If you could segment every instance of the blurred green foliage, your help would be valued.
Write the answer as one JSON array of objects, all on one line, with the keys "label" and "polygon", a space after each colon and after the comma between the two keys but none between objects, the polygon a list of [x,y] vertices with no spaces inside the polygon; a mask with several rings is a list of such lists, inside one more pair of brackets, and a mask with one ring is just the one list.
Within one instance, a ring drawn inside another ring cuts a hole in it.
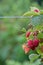
[{"label": "blurred green foliage", "polygon": [[[23,32],[21,33],[21,31],[23,28],[26,28],[27,29],[28,26],[27,25],[29,24],[30,21],[30,19],[17,19],[17,18],[14,19],[14,18],[11,19],[9,18],[9,19],[8,18],[0,19],[0,65],[4,65],[7,64],[7,65],[21,65],[21,63],[19,63],[19,62],[27,61],[27,60],[30,60],[28,59],[28,54],[25,54],[22,48],[22,44],[25,42],[26,42],[25,34],[24,34],[25,32]],[[39,7],[39,5],[37,3],[31,3],[30,0],[0,0],[0,16],[15,16],[15,15],[23,15],[27,11],[28,11],[30,6],[35,6],[40,8],[42,8],[42,7]],[[6,60],[15,60],[15,62],[12,61],[5,63],[6,62]],[[17,64],[12,64],[12,62],[14,63],[17,63]],[[27,64],[26,65],[28,65],[28,62],[26,62]],[[23,65],[25,65],[25,62],[24,63]],[[22,33],[24,33],[22,34]],[[18,61],[20,61],[18,62]],[[32,53],[32,52],[31,52]],[[17,62],[16,61],[17,61]],[[9,64],[10,63],[10,64]]]},{"label": "blurred green foliage", "polygon": [[32,2],[31,4],[31,0],[0,0],[0,16],[2,16],[6,15],[4,16],[9,15],[7,16],[14,15],[23,15],[24,13],[25,12],[29,10],[30,6],[35,6],[41,8],[43,8],[43,6],[39,7],[40,6],[36,3],[38,2]]}]

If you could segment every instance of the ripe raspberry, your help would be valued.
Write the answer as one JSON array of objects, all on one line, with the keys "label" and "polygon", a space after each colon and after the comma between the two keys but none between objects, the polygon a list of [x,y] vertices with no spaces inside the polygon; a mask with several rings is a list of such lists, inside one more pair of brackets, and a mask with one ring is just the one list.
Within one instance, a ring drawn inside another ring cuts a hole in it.
[{"label": "ripe raspberry", "polygon": [[33,40],[29,40],[28,42],[28,46],[33,50],[35,50],[35,46],[33,44]]},{"label": "ripe raspberry", "polygon": [[30,49],[35,50],[36,47],[33,45],[34,46]]},{"label": "ripe raspberry", "polygon": [[38,13],[39,11],[40,10],[36,9],[33,11]]},{"label": "ripe raspberry", "polygon": [[29,37],[31,32],[26,32],[26,37]]},{"label": "ripe raspberry", "polygon": [[39,44],[39,40],[38,39],[34,39],[33,42],[33,44],[36,48]]},{"label": "ripe raspberry", "polygon": [[35,31],[34,33],[33,31],[33,36],[37,36],[39,32],[40,31]]},{"label": "ripe raspberry", "polygon": [[31,50],[30,49],[25,43],[22,47],[25,53],[27,53]]},{"label": "ripe raspberry", "polygon": [[33,11],[37,13],[41,12],[40,11],[39,9],[35,7],[31,7],[31,11]]}]

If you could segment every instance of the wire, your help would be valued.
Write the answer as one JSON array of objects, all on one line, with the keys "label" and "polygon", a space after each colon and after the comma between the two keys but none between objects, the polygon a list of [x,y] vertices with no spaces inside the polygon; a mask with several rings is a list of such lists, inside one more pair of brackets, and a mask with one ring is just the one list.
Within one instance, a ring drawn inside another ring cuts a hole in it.
[{"label": "wire", "polygon": [[0,18],[31,18],[31,16],[0,16]]}]

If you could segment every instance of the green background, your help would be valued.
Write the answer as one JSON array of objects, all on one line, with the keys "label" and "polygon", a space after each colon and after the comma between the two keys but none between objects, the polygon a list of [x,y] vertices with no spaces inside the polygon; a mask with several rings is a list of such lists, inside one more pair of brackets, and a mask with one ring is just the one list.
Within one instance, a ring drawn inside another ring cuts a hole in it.
[{"label": "green background", "polygon": [[[31,20],[27,18],[25,19],[26,18],[22,19],[18,18],[20,19],[16,18],[15,19],[13,18],[0,18],[0,65],[21,65],[21,63],[22,61],[23,64],[22,65],[26,65],[25,64],[28,65],[28,63],[29,62],[24,62],[29,60],[28,57],[29,54],[25,54],[22,48],[22,44],[26,42],[26,40],[25,36],[24,31],[22,32],[21,30],[24,28],[28,29],[27,28],[30,21]],[[35,6],[39,8],[40,9],[42,9],[43,7],[43,5],[41,6],[38,5],[36,1],[35,3],[34,0],[31,4],[31,0],[0,0],[0,16],[21,16],[26,12],[31,9],[29,8],[32,6],[36,7]],[[31,52],[32,54],[33,52],[34,51]],[[22,33],[23,33],[23,34],[22,35]],[[35,53],[36,52],[34,52],[34,53]],[[27,64],[26,64],[26,63],[27,63]]]}]

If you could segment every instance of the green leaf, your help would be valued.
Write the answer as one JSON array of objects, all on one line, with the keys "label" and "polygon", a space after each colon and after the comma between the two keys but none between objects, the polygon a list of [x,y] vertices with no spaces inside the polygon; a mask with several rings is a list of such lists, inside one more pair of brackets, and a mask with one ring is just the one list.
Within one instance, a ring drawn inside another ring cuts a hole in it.
[{"label": "green leaf", "polygon": [[29,11],[23,14],[25,15],[22,16],[33,16],[31,15],[36,16],[41,14],[39,13],[38,13],[31,11]]},{"label": "green leaf", "polygon": [[25,42],[26,42],[27,39],[26,39],[25,35],[21,35],[16,38],[16,39],[18,43],[23,44]]},{"label": "green leaf", "polygon": [[36,60],[37,58],[38,60],[39,55],[35,54],[30,54],[29,56],[30,62],[32,62]]},{"label": "green leaf", "polygon": [[43,15],[38,15],[40,16],[33,16],[31,20],[31,24],[33,24],[35,26],[43,24]]},{"label": "green leaf", "polygon": [[14,60],[7,60],[6,63],[8,65],[14,65],[15,64]]},{"label": "green leaf", "polygon": [[41,9],[40,14],[43,14],[43,10],[42,11]]},{"label": "green leaf", "polygon": [[25,33],[26,31],[26,29],[24,27],[21,31]]},{"label": "green leaf", "polygon": [[40,65],[41,63],[41,59],[39,59],[35,61],[34,64],[35,65]]},{"label": "green leaf", "polygon": [[39,33],[38,36],[38,38],[43,38],[43,33]]},{"label": "green leaf", "polygon": [[24,63],[23,61],[23,65],[30,65],[30,62],[29,61],[25,61]]},{"label": "green leaf", "polygon": [[25,65],[40,65],[41,63],[41,59],[40,59],[36,60],[36,61],[32,63],[28,61],[26,61],[22,64]]},{"label": "green leaf", "polygon": [[43,43],[40,43],[40,46],[36,49],[38,50],[36,50],[38,54],[40,54],[43,59],[43,53],[40,48],[43,44]]}]

